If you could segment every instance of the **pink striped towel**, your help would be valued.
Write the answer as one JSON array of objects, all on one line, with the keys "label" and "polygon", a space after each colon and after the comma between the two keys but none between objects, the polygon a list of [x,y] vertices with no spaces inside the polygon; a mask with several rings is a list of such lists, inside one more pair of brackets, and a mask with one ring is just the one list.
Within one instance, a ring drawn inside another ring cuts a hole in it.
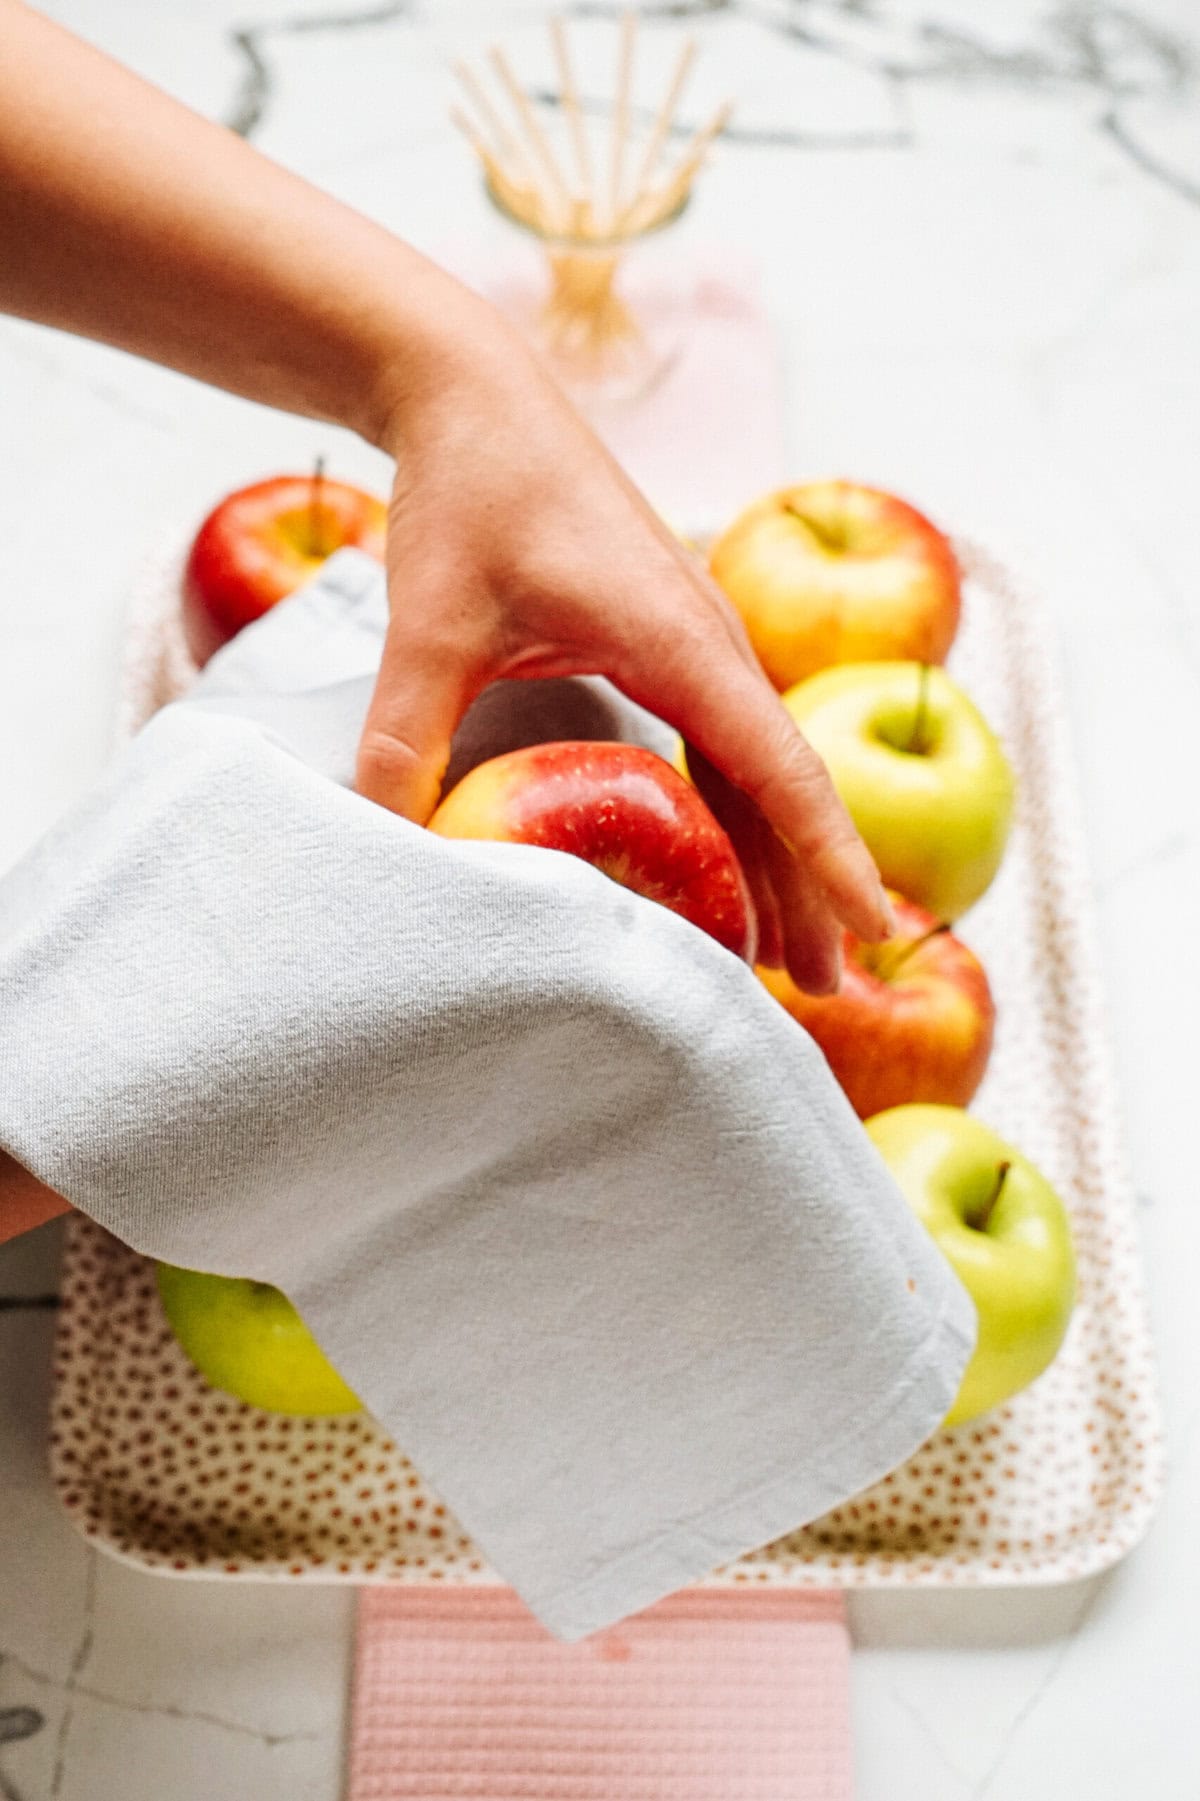
[{"label": "pink striped towel", "polygon": [[593,1638],[568,1646],[551,1639],[510,1592],[501,1588],[407,1589],[379,1587],[361,1593],[347,1801],[851,1801],[852,1794],[847,1634],[842,1598],[829,1592],[687,1590]]}]

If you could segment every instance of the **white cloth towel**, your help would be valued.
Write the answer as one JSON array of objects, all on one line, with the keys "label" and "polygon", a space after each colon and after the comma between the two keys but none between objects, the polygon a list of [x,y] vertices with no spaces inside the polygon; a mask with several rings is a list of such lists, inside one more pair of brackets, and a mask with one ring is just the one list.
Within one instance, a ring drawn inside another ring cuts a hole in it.
[{"label": "white cloth towel", "polygon": [[[559,852],[438,839],[351,793],[345,783],[385,624],[382,577],[368,560],[343,552],[309,591],[280,606],[214,660],[190,697],[158,713],[90,796],[0,883],[0,1143],[138,1251],[196,1267],[275,1282],[295,1300],[329,1355],[544,1624],[565,1639],[586,1635],[827,1510],[905,1458],[952,1400],[975,1330],[969,1300],[889,1179],[814,1046],[734,957],[678,917]],[[536,735],[655,737],[663,730],[600,683],[504,684],[474,710],[457,763]]]}]

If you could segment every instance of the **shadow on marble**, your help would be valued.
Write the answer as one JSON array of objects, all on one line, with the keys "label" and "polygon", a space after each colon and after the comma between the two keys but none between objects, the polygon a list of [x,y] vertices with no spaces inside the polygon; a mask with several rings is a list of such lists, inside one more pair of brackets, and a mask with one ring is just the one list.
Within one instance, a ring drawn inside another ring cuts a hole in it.
[{"label": "shadow on marble", "polygon": [[[50,1498],[48,1459],[48,1419],[51,1384],[55,1313],[40,1308],[29,1311],[0,1312],[0,1440],[3,1462],[0,1471],[0,1495],[15,1489],[43,1491]],[[7,1537],[7,1519],[0,1526],[0,1541]]]},{"label": "shadow on marble", "polygon": [[63,1230],[63,1220],[54,1220],[43,1226],[0,1245],[0,1313],[15,1309],[15,1303],[27,1304],[31,1301],[46,1301],[58,1292]]}]

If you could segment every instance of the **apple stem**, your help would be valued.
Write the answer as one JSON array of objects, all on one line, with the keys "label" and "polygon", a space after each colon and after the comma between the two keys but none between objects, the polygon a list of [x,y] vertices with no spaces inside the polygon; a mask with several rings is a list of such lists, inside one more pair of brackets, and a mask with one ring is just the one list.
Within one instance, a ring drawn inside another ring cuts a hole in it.
[{"label": "apple stem", "polygon": [[909,754],[925,754],[928,748],[925,738],[925,731],[930,667],[929,663],[921,663],[920,670],[917,704],[912,728],[906,749]]},{"label": "apple stem", "polygon": [[996,1182],[980,1216],[973,1222],[975,1229],[982,1232],[986,1230],[1002,1192],[1011,1167],[1011,1161],[1003,1161],[998,1165]]},{"label": "apple stem", "polygon": [[877,967],[876,973],[880,980],[887,982],[893,979],[903,965],[931,940],[937,936],[949,933],[951,929],[951,922],[943,921],[930,928],[916,938],[900,941],[895,947],[894,954]]},{"label": "apple stem", "polygon": [[311,555],[320,557],[323,553],[323,537],[321,529],[320,508],[325,469],[325,457],[319,454],[315,461],[310,487],[309,512],[309,550]]},{"label": "apple stem", "polygon": [[784,502],[783,510],[803,523],[816,539],[822,548],[833,554],[845,552],[846,546],[844,537],[838,530],[815,518],[789,502]]}]

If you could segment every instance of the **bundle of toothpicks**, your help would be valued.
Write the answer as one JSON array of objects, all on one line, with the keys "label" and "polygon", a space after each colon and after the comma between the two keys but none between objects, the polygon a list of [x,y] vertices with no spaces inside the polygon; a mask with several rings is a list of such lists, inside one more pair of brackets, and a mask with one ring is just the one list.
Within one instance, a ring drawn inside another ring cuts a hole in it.
[{"label": "bundle of toothpicks", "polygon": [[631,118],[638,15],[630,10],[621,17],[617,47],[615,89],[605,143],[597,145],[589,132],[563,21],[554,17],[549,27],[560,89],[549,101],[560,110],[570,151],[566,167],[502,48],[493,45],[487,57],[501,90],[501,104],[494,103],[483,81],[463,62],[454,66],[471,111],[455,107],[450,116],[476,152],[493,195],[504,210],[547,242],[551,281],[540,324],[550,351],[578,365],[611,366],[641,337],[638,322],[613,285],[623,248],[636,238],[667,222],[683,209],[711,145],[727,125],[733,106],[723,104],[666,167],[664,152],[675,129],[679,103],[697,53],[694,37],[685,42],[645,139],[634,143]]}]

